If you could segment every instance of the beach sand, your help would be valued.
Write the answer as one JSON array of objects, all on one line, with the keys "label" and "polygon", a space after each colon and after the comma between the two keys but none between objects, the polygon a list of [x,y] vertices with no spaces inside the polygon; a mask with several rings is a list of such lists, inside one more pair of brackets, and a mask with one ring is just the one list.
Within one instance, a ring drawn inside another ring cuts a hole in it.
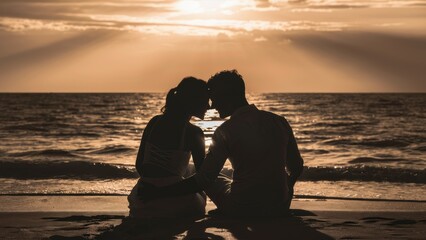
[{"label": "beach sand", "polygon": [[[212,218],[207,216],[200,219],[152,219],[136,222],[127,220],[127,200],[125,196],[0,196],[0,239],[426,239],[426,203],[422,202],[364,201],[356,200],[310,199],[296,198],[292,204],[292,209],[293,216],[276,218]],[[210,201],[206,210],[211,210],[216,207]]]}]

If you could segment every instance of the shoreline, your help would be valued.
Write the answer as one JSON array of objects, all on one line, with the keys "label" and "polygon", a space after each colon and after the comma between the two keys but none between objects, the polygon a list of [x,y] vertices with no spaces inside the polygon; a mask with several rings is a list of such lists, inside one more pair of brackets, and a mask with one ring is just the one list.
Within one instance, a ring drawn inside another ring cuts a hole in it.
[{"label": "shoreline", "polygon": [[[313,195],[300,195],[296,194],[293,199],[302,199],[325,200],[343,200],[366,201],[389,202],[407,202],[422,203],[426,203],[426,200],[408,199],[402,199],[380,198],[368,198],[346,197],[331,196]],[[78,196],[83,197],[85,196],[92,197],[96,196],[101,197],[125,197],[129,194],[111,193],[106,194],[100,193],[46,193],[48,194],[42,193],[5,193],[7,194],[0,193],[0,197],[18,197],[16,196],[23,197],[44,197],[42,196],[49,197],[55,196],[62,197],[67,197],[72,196],[70,197]]]},{"label": "shoreline", "polygon": [[[45,194],[27,195],[0,195],[0,213],[9,212],[102,212],[121,212],[128,211],[127,206],[127,195],[107,195],[101,194],[87,195],[71,194],[67,195]],[[291,208],[298,208],[312,210],[319,210],[323,209],[331,211],[335,210],[363,211],[368,208],[371,211],[426,211],[426,201],[420,200],[381,199],[351,198],[308,196],[300,197],[297,194],[292,203]],[[214,204],[208,200],[206,209],[210,210],[215,208]]]},{"label": "shoreline", "polygon": [[[208,216],[197,220],[184,218],[168,219],[150,219],[131,223],[125,219],[128,214],[126,196],[0,196],[0,239],[65,239],[70,236],[76,239],[154,239],[163,238],[186,239],[278,239],[282,238],[293,239],[375,239],[379,238],[406,239],[422,239],[426,234],[426,203],[380,201],[320,199],[306,199],[296,198],[292,204],[292,217],[268,218],[212,218]],[[212,202],[208,200],[206,211],[216,208]]]}]

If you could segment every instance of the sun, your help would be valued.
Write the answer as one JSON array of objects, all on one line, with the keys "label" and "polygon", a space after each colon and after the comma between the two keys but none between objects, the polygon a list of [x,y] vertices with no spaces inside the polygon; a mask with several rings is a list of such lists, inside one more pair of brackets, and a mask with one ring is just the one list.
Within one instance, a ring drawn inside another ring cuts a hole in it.
[{"label": "sun", "polygon": [[222,1],[214,0],[181,0],[177,2],[176,1],[175,8],[176,10],[182,13],[187,14],[195,14],[211,12],[216,12],[220,10],[223,10],[224,6],[223,2]]},{"label": "sun", "polygon": [[181,0],[183,1],[178,1],[175,6],[178,11],[185,13],[199,13],[203,12],[203,9],[199,1],[191,0]]}]

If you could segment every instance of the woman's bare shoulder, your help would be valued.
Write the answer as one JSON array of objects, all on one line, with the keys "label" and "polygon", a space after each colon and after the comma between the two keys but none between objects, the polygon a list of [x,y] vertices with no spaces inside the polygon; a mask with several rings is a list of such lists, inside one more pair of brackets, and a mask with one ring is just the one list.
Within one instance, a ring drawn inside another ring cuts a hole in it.
[{"label": "woman's bare shoulder", "polygon": [[146,127],[149,127],[159,120],[162,116],[163,115],[157,115],[153,117],[152,117],[147,124]]}]

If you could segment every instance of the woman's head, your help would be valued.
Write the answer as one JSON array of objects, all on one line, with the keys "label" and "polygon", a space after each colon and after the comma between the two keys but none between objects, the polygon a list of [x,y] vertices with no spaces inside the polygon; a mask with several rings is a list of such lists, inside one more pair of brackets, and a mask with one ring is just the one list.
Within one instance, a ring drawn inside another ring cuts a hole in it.
[{"label": "woman's head", "polygon": [[164,114],[177,114],[181,115],[183,114],[191,116],[195,116],[201,119],[203,119],[206,111],[209,107],[209,99],[207,83],[203,80],[192,77],[186,77],[179,83],[177,87],[171,89],[168,93],[166,99],[166,103],[162,110],[163,110]]}]

